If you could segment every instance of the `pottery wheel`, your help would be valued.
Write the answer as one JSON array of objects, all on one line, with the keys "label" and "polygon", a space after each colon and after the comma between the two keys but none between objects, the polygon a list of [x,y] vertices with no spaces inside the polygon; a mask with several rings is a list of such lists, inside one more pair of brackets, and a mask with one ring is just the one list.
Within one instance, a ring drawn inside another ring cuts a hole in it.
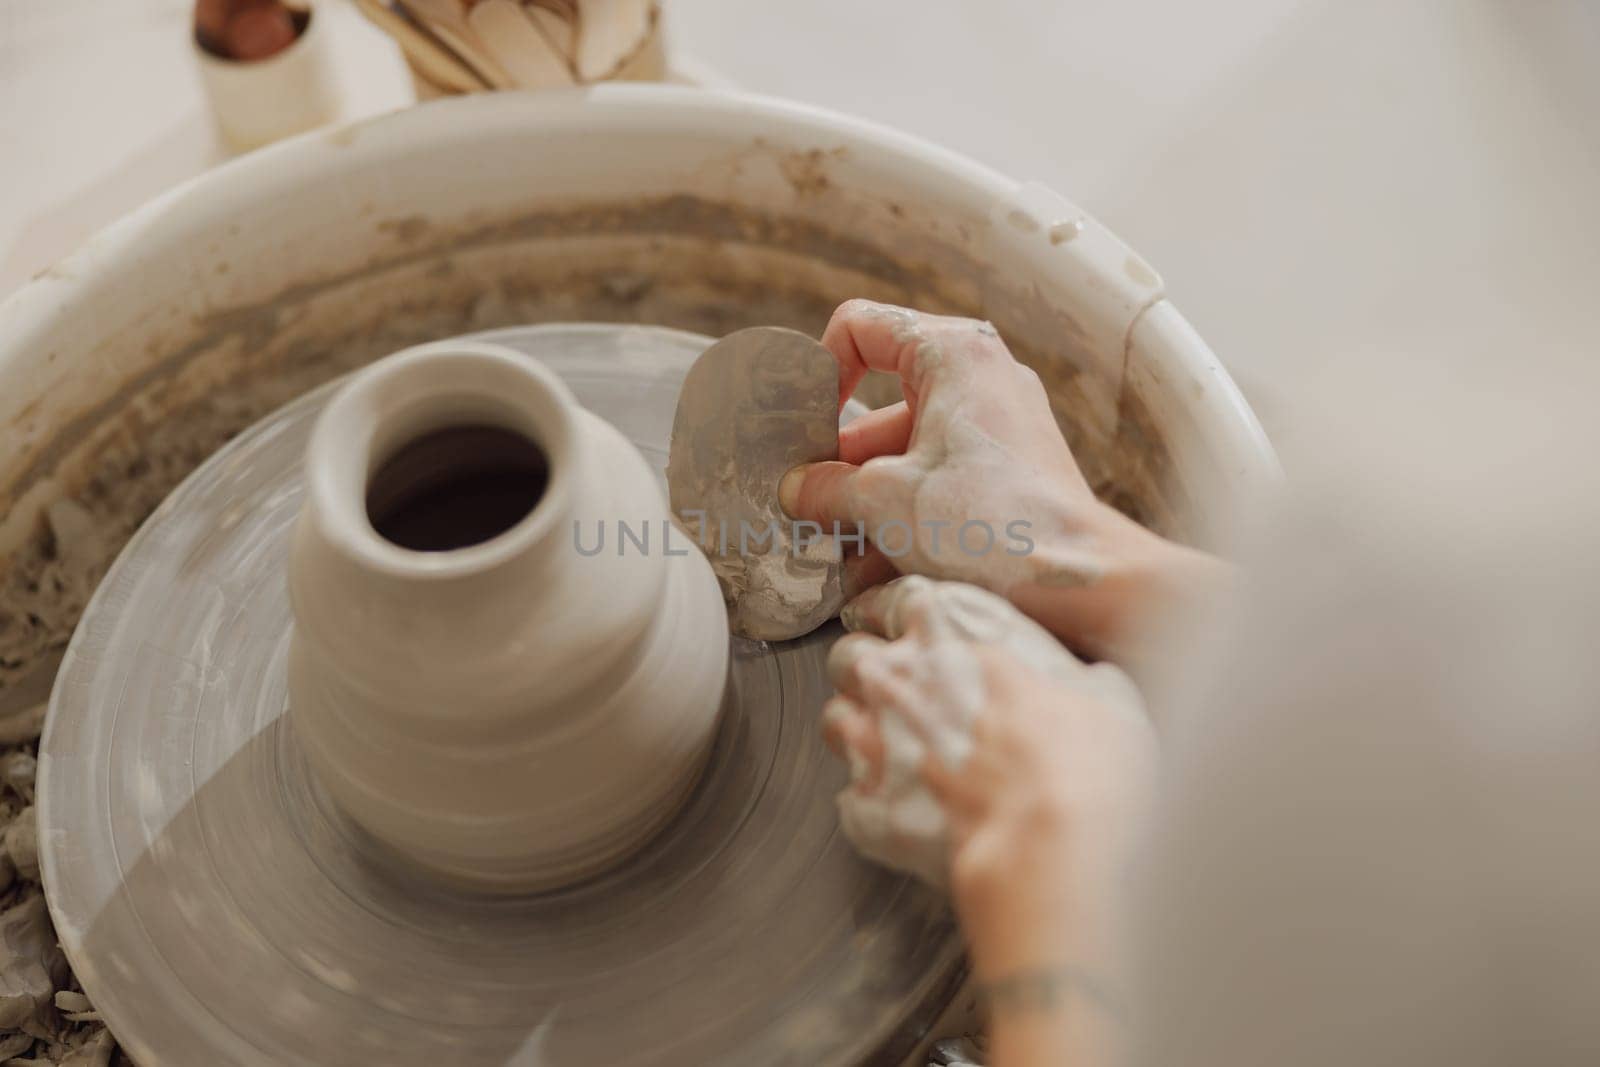
[{"label": "pottery wheel", "polygon": [[[142,1064],[295,1063],[597,1065],[898,1063],[950,1000],[965,971],[954,923],[942,901],[916,883],[860,860],[838,831],[833,796],[847,778],[820,741],[819,708],[829,692],[823,665],[836,625],[781,646],[733,639],[729,702],[708,769],[682,813],[642,850],[600,877],[559,891],[510,899],[476,896],[429,882],[390,859],[337,811],[312,778],[286,717],[285,661],[291,622],[285,578],[289,531],[302,497],[301,457],[315,417],[330,395],[327,387],[295,401],[231,442],[180,486],[129,543],[88,608],[61,669],[42,746],[39,808],[44,879],[59,937],[87,992],[127,1050]],[[547,326],[498,331],[486,337],[537,356],[564,378],[582,404],[626,433],[659,471],[664,469],[678,386],[707,338],[647,327]]]}]

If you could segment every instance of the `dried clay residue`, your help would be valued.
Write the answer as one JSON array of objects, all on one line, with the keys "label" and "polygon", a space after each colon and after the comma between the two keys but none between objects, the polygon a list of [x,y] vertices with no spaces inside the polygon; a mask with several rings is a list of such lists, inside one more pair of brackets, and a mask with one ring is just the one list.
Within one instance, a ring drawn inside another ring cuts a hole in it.
[{"label": "dried clay residue", "polygon": [[[33,803],[37,769],[35,740],[12,745],[0,758],[0,1063],[56,1064],[60,1067],[106,1067],[110,1064],[132,1064],[119,1050],[95,1009],[76,982],[57,942],[40,883],[36,821]],[[0,716],[0,730],[15,734],[27,717]]]}]

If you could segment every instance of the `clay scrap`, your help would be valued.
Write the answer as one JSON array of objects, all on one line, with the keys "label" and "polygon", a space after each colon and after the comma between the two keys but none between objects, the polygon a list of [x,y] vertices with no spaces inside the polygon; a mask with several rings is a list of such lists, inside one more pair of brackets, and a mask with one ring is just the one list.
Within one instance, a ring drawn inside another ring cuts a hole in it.
[{"label": "clay scrap", "polygon": [[39,883],[37,826],[33,804],[37,763],[31,744],[8,749],[0,758],[0,1062],[79,1067],[107,1067],[118,1049],[87,996],[75,984],[57,939]]}]

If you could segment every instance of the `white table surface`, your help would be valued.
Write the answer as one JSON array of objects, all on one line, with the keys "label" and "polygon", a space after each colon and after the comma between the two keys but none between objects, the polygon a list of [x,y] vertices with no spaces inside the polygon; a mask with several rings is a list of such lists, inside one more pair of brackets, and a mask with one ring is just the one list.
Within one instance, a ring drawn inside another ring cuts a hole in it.
[{"label": "white table surface", "polygon": [[[1460,358],[1536,361],[1553,348],[1595,348],[1600,323],[1600,4],[1579,0],[1101,0],[668,0],[674,49],[742,86],[861,114],[947,144],[1015,176],[1050,183],[1108,224],[1160,270],[1174,299],[1238,376],[1276,437],[1292,432],[1296,384],[1320,364],[1359,351],[1458,353]],[[0,297],[123,212],[222,158],[188,50],[188,0],[0,0]],[[346,3],[333,0],[350,114],[382,112],[410,101],[410,85],[390,44]]]}]

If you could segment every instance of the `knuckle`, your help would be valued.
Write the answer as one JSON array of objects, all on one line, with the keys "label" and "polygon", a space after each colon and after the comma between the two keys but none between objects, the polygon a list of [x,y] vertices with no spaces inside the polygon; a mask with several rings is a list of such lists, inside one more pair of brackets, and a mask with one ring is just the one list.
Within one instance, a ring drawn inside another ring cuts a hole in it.
[{"label": "knuckle", "polygon": [[849,634],[838,640],[830,651],[827,664],[829,675],[837,685],[844,687],[859,685],[863,662],[871,659],[882,643],[864,634]]},{"label": "knuckle", "polygon": [[869,313],[882,306],[877,302],[866,298],[858,297],[846,300],[837,307],[835,315],[842,318],[854,317]]},{"label": "knuckle", "polygon": [[916,625],[929,623],[942,613],[941,592],[942,584],[923,576],[913,575],[902,579],[894,607],[895,633],[903,634]]},{"label": "knuckle", "polygon": [[965,354],[968,359],[977,362],[1010,361],[1014,358],[992,324],[987,321],[973,318],[953,317],[940,320],[942,337]]},{"label": "knuckle", "polygon": [[903,603],[922,599],[931,593],[935,585],[933,580],[921,575],[909,575],[896,580],[891,584],[897,601]]},{"label": "knuckle", "polygon": [[883,456],[870,459],[854,473],[849,482],[848,502],[851,513],[862,516],[881,513],[905,496],[911,480],[900,457]]},{"label": "knuckle", "polygon": [[952,586],[947,597],[946,613],[957,633],[969,641],[979,644],[997,644],[1014,633],[1022,616],[1008,601],[993,592],[968,584],[960,583]]},{"label": "knuckle", "polygon": [[900,703],[892,699],[903,690],[901,684],[913,675],[914,671],[897,642],[887,646],[881,654],[858,661],[854,668],[860,680],[863,691],[889,703]]}]

